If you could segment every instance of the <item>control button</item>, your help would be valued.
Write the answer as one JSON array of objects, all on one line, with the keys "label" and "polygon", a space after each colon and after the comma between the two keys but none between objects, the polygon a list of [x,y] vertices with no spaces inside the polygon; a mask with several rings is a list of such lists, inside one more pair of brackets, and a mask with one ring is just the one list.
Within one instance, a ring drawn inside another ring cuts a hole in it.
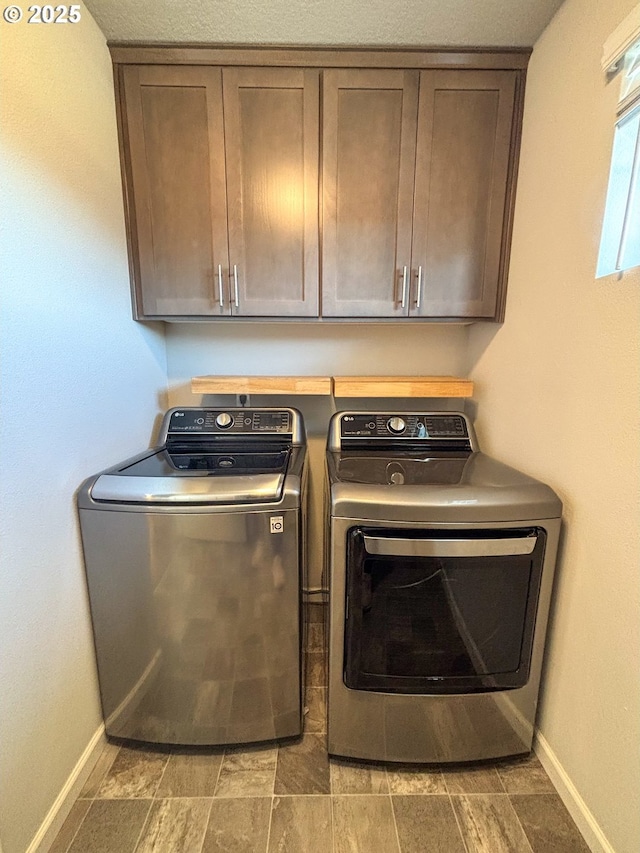
[{"label": "control button", "polygon": [[373,430],[374,430],[376,426],[375,422],[370,422],[367,424],[367,428]]},{"label": "control button", "polygon": [[233,417],[229,414],[225,412],[218,414],[215,420],[216,425],[220,428],[223,429],[229,428],[233,425],[234,421]]},{"label": "control button", "polygon": [[205,419],[201,417],[195,419],[195,423],[199,425],[203,425],[205,423]]},{"label": "control button", "polygon": [[400,434],[405,431],[406,425],[405,421],[401,418],[396,416],[391,418],[387,421],[387,426],[390,432],[396,434]]}]

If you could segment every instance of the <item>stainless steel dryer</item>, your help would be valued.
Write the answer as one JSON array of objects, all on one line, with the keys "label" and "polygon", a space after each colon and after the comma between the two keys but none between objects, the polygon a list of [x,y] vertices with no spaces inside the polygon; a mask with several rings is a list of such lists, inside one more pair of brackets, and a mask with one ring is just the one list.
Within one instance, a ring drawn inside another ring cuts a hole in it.
[{"label": "stainless steel dryer", "polygon": [[531,750],[549,606],[560,527],[561,502],[549,487],[481,453],[468,417],[454,412],[341,412],[331,419],[327,452],[330,597],[329,622],[328,751],[333,754],[368,759],[407,762],[458,762],[520,754]]},{"label": "stainless steel dryer", "polygon": [[152,742],[186,744],[236,744],[299,735],[302,717],[301,612],[306,464],[306,443],[301,413],[291,409],[234,409],[176,408],[165,413],[159,445],[86,481],[79,490],[78,503],[104,718],[108,735]]}]

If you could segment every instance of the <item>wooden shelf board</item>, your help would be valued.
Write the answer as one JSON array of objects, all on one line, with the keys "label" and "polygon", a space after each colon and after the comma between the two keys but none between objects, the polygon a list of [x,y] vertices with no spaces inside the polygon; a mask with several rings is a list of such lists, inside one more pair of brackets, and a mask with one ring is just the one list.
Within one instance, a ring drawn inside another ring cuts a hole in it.
[{"label": "wooden shelf board", "polygon": [[420,397],[424,398],[453,397],[465,398],[473,396],[473,381],[451,376],[353,376],[349,377],[334,377],[334,397]]},{"label": "wooden shelf board", "polygon": [[467,398],[473,396],[473,381],[451,376],[343,376],[337,377],[315,376],[210,376],[192,377],[191,387],[194,394],[212,394],[317,395],[341,397],[376,397]]},{"label": "wooden shelf board", "polygon": [[259,394],[326,395],[331,395],[332,391],[331,378],[323,376],[209,376],[193,377],[191,385],[193,394]]}]

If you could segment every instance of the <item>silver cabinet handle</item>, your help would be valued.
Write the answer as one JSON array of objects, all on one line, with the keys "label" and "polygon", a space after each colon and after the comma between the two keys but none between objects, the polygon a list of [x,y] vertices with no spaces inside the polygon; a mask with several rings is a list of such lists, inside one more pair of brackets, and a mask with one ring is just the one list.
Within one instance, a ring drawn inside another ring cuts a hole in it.
[{"label": "silver cabinet handle", "polygon": [[402,286],[401,307],[404,308],[406,307],[407,283],[407,271],[408,269],[406,265],[403,268],[402,282]]},{"label": "silver cabinet handle", "polygon": [[219,300],[219,304],[220,308],[224,308],[223,278],[222,280],[222,269],[221,265],[218,265],[218,278]]},{"label": "silver cabinet handle", "polygon": [[408,539],[375,537],[364,535],[365,548],[368,553],[385,556],[463,557],[508,556],[532,554],[538,537],[532,536],[517,538],[477,539]]},{"label": "silver cabinet handle", "polygon": [[239,297],[238,282],[237,265],[234,264],[233,268],[234,290],[234,304],[236,308],[239,307]]},{"label": "silver cabinet handle", "polygon": [[416,298],[416,308],[420,308],[421,304],[422,292],[422,266],[418,266],[418,271],[417,291]]}]

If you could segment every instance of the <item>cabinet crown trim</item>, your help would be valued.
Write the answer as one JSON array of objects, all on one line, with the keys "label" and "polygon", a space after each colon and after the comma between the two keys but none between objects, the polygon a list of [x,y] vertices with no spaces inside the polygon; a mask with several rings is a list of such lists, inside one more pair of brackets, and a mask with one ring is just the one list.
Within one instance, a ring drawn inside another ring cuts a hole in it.
[{"label": "cabinet crown trim", "polygon": [[182,65],[289,66],[325,68],[337,67],[388,68],[409,68],[420,69],[439,68],[464,69],[526,70],[532,48],[454,47],[379,46],[345,47],[317,46],[193,45],[173,43],[161,44],[109,42],[108,46],[114,65],[127,64],[154,65]]}]

